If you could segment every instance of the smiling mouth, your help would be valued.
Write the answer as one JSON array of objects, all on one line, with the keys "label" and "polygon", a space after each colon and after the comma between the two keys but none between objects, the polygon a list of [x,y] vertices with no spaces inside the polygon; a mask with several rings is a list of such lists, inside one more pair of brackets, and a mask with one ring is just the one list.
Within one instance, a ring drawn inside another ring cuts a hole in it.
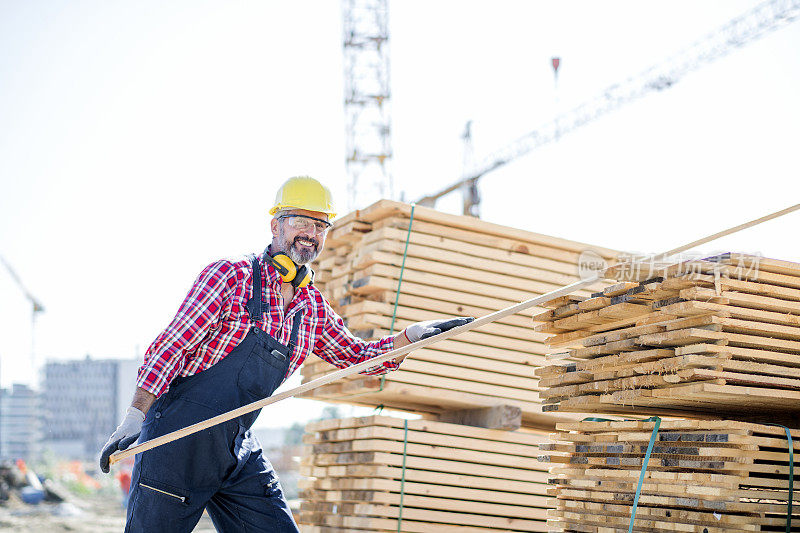
[{"label": "smiling mouth", "polygon": [[317,248],[318,244],[316,241],[302,239],[300,238],[295,238],[294,242],[301,245],[301,246]]}]

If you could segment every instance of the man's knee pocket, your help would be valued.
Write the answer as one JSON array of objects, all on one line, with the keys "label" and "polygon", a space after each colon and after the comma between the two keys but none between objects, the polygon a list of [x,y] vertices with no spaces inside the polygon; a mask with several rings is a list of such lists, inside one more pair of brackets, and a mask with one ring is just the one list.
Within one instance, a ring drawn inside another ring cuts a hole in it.
[{"label": "man's knee pocket", "polygon": [[135,487],[132,487],[129,517],[126,533],[149,532],[168,532],[191,531],[198,521],[204,506],[200,503],[198,495],[193,495],[187,490],[145,477],[141,477]]}]

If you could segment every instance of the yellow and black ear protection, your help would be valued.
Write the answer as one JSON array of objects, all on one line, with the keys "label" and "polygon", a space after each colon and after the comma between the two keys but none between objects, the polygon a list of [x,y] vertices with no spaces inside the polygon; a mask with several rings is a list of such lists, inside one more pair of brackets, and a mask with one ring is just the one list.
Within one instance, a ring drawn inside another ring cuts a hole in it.
[{"label": "yellow and black ear protection", "polygon": [[273,267],[279,272],[283,281],[291,283],[295,288],[305,287],[313,283],[314,271],[306,265],[297,266],[289,256],[281,252],[274,255],[266,254]]}]

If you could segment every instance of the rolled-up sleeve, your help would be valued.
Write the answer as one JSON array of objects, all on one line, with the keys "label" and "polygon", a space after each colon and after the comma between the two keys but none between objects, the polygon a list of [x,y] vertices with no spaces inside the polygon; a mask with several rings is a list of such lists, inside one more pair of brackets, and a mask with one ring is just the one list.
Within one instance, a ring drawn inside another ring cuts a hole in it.
[{"label": "rolled-up sleeve", "polygon": [[[325,312],[325,320],[321,334],[317,339],[313,350],[315,354],[324,360],[339,368],[344,368],[387,353],[394,349],[394,336],[389,336],[373,341],[366,341],[352,334],[345,325],[342,319],[332,308],[326,300],[324,300]],[[399,368],[399,364],[391,360],[367,369],[360,373],[370,375],[380,375]]]}]

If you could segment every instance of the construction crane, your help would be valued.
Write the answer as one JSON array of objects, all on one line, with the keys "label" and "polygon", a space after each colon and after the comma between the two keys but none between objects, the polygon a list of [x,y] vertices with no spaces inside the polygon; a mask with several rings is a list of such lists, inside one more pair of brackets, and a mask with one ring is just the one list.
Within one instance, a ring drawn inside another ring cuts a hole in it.
[{"label": "construction crane", "polygon": [[349,206],[351,210],[361,206],[362,201],[370,201],[376,197],[393,197],[393,185],[390,165],[392,156],[391,132],[389,56],[388,0],[343,0],[344,100],[346,131],[346,169],[348,174]]},{"label": "construction crane", "polygon": [[421,198],[417,203],[432,207],[439,198],[459,189],[465,191],[464,214],[468,215],[479,212],[477,206],[471,205],[468,195],[479,201],[477,192],[473,193],[479,178],[520,158],[537,148],[549,143],[622,106],[652,93],[667,89],[682,79],[685,75],[726,55],[735,49],[784,26],[800,16],[800,0],[770,0],[759,5],[686,48],[665,62],[655,65],[620,83],[609,86],[597,96],[512,142],[484,159],[462,178],[436,193]]},{"label": "construction crane", "polygon": [[34,331],[37,315],[42,313],[46,310],[41,302],[32,295],[22,282],[20,278],[7,260],[0,254],[0,261],[5,267],[11,277],[23,293],[32,306],[31,325],[31,357],[34,358],[35,354],[35,340]]},{"label": "construction crane", "polygon": [[[475,217],[480,217],[478,209],[480,204],[479,191],[477,187],[477,180],[470,180],[462,186],[462,192],[464,201],[463,210],[464,214],[469,214]],[[472,121],[470,120],[466,122],[464,133],[462,134],[463,148],[463,155],[462,176],[468,175],[474,165],[474,149],[472,141],[471,129]]]}]

